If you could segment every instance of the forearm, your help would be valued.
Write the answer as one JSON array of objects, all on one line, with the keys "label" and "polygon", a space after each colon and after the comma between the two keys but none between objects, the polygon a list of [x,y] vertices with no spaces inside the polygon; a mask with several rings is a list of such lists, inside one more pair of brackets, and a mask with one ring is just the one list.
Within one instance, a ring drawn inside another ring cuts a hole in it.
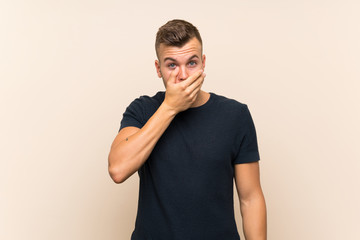
[{"label": "forearm", "polygon": [[244,235],[246,240],[267,240],[267,226],[266,205],[264,197],[261,191],[256,197],[251,198],[251,200],[240,200],[240,206],[242,218]]},{"label": "forearm", "polygon": [[176,115],[175,111],[169,108],[166,104],[162,104],[158,109],[142,128],[132,135],[121,141],[116,145],[112,146],[109,156],[109,172],[115,182],[123,182],[141,167],[150,155],[157,142]]},{"label": "forearm", "polygon": [[166,88],[165,99],[158,109],[141,129],[122,129],[114,141],[109,154],[109,172],[113,180],[117,183],[123,182],[141,167],[150,155],[157,142],[176,115],[178,113],[187,109],[193,104],[196,99],[205,76],[202,69],[196,72],[185,80],[179,83],[175,83],[180,68],[176,67],[175,71],[172,71],[169,80],[167,81]]}]

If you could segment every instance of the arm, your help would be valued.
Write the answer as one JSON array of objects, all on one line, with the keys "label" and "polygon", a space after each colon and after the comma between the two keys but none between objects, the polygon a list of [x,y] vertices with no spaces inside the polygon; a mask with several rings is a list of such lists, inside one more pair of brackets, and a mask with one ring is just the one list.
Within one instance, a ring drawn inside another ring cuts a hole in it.
[{"label": "arm", "polygon": [[151,153],[157,142],[169,125],[178,112],[183,111],[190,107],[195,100],[202,84],[204,77],[201,70],[182,82],[175,85],[175,79],[179,71],[178,68],[172,72],[166,91],[165,99],[158,109],[141,129],[134,127],[126,127],[120,130],[113,142],[108,157],[108,168],[111,178],[117,183],[122,183],[141,167]]},{"label": "arm", "polygon": [[108,158],[109,163],[108,168],[111,178],[117,183],[122,183],[141,167],[152,151],[156,143],[168,126],[176,114],[169,108],[165,105],[161,105],[155,113],[141,129],[134,127],[126,127],[120,130],[111,146],[111,149]]},{"label": "arm", "polygon": [[267,238],[266,206],[265,201],[261,187],[260,183],[259,162],[253,162],[249,163],[237,164],[235,166],[235,182],[239,198],[240,204],[240,209],[243,222],[243,229],[246,240],[266,240]]}]

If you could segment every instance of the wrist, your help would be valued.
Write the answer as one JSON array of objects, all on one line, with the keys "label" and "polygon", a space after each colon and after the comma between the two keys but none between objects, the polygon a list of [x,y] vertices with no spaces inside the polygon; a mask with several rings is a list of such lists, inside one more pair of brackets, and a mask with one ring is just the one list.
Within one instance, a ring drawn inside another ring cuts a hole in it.
[{"label": "wrist", "polygon": [[175,116],[178,112],[177,110],[170,106],[164,101],[160,106],[159,108],[164,112],[167,114],[172,117],[176,117]]}]

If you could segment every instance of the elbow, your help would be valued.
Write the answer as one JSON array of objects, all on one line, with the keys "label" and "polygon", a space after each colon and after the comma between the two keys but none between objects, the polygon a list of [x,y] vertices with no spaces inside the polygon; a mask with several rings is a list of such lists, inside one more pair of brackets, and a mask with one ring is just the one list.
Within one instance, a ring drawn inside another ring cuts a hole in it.
[{"label": "elbow", "polygon": [[112,163],[114,162],[110,155],[109,154],[108,163],[109,161],[108,170],[109,174],[112,180],[117,184],[124,183],[127,178],[124,173],[125,172],[121,169],[121,165],[120,164],[116,164]]},{"label": "elbow", "polygon": [[111,178],[116,184],[119,184],[125,182],[126,178],[127,179],[122,172],[123,171],[121,171],[117,168],[116,168],[109,166],[108,170]]},{"label": "elbow", "polygon": [[248,196],[246,197],[241,197],[239,198],[240,202],[240,205],[245,207],[252,206],[254,204],[260,204],[265,203],[264,195],[263,194],[261,190],[254,192]]}]

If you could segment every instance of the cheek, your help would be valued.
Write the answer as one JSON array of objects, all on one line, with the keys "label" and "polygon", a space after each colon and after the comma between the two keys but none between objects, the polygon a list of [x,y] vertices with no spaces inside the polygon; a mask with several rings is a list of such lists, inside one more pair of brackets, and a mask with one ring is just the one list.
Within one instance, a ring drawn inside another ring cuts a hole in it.
[{"label": "cheek", "polygon": [[167,76],[167,72],[166,69],[164,69],[160,67],[159,70],[160,73],[162,78],[166,77]]},{"label": "cheek", "polygon": [[166,80],[166,81],[170,78],[171,74],[171,71],[165,71],[163,75],[164,80]]},{"label": "cheek", "polygon": [[161,74],[161,78],[162,76],[163,81],[165,84],[169,81],[171,74],[173,70],[172,70],[168,68],[164,65],[162,65],[161,69],[160,67]]},{"label": "cheek", "polygon": [[188,71],[187,69],[189,75],[191,75],[198,71],[199,70],[203,68],[204,67],[200,64],[195,67],[189,68],[188,67]]},{"label": "cheek", "polygon": [[171,73],[172,72],[168,71],[164,70],[166,71],[162,71],[162,76],[163,80],[165,83],[169,80]]}]

